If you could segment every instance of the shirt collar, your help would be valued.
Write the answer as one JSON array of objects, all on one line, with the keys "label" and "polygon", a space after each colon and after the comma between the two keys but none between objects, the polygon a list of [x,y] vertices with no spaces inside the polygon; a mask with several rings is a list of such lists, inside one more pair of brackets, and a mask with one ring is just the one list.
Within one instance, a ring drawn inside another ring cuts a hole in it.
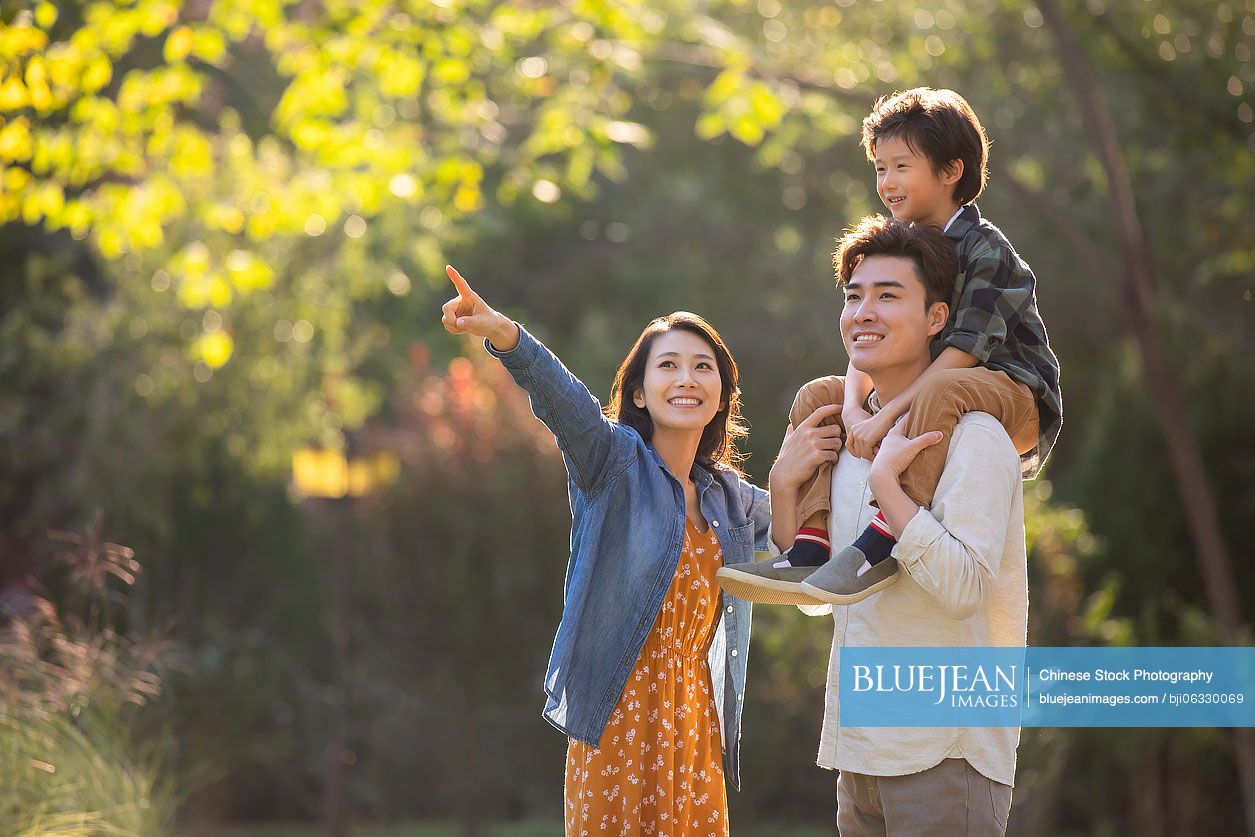
[{"label": "shirt collar", "polygon": [[959,216],[964,208],[961,205],[951,217],[947,222],[943,229],[943,232],[947,231],[953,223]]},{"label": "shirt collar", "polygon": [[945,235],[953,239],[961,239],[973,228],[981,223],[981,216],[975,204],[969,204],[962,207],[950,221],[945,229]]},{"label": "shirt collar", "polygon": [[867,405],[869,412],[875,415],[883,408],[876,393],[873,389],[867,401]]}]

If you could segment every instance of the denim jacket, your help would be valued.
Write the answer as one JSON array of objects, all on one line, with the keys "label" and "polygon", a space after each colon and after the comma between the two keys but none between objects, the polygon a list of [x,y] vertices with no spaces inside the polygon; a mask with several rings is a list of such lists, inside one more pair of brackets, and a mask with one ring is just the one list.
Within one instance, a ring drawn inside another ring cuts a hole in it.
[{"label": "denim jacket", "polygon": [[[485,346],[528,394],[533,412],[555,436],[567,467],[569,499],[572,515],[571,552],[566,573],[564,607],[545,677],[545,719],[567,735],[596,748],[650,631],[678,566],[685,530],[685,492],[654,449],[635,430],[606,418],[594,396],[547,348],[520,326],[520,343],[511,352],[499,352],[485,339]],[[755,548],[770,551],[768,494],[727,469],[693,466],[701,513],[715,531],[726,564],[752,562]],[[751,604],[723,594],[720,604],[721,617],[708,659],[724,747],[724,767],[732,786],[739,790],[739,741],[750,634]]]}]

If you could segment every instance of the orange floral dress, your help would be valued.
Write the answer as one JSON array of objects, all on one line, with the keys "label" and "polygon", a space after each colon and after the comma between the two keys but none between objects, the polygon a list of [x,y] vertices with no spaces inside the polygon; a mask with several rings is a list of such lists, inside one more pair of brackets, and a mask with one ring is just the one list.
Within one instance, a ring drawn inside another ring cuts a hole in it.
[{"label": "orange floral dress", "polygon": [[570,739],[565,784],[565,820],[567,837],[606,835],[665,835],[672,837],[723,837],[728,834],[727,800],[721,758],[722,744],[707,657],[719,618],[720,594],[713,578],[723,559],[714,530],[703,533],[689,520],[676,573],[655,622],[597,748]]}]

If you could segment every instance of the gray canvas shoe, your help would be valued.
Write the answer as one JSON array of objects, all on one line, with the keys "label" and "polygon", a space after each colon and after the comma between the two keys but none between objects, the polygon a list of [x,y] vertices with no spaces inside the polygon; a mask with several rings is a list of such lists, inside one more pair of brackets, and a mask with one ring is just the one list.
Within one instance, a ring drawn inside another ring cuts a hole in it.
[{"label": "gray canvas shoe", "polygon": [[[784,556],[769,556],[764,559],[749,563],[735,564],[722,567],[716,573],[716,581],[725,592],[747,601],[758,604],[801,605],[816,605],[822,602],[800,591],[800,583],[815,571],[815,567],[774,566],[785,561]],[[755,553],[757,558],[768,553]]]},{"label": "gray canvas shoe", "polygon": [[802,592],[822,602],[837,605],[849,605],[864,599],[896,582],[900,572],[897,559],[890,557],[873,566],[860,576],[856,573],[866,560],[864,553],[853,545],[844,549],[803,581],[799,587]]}]

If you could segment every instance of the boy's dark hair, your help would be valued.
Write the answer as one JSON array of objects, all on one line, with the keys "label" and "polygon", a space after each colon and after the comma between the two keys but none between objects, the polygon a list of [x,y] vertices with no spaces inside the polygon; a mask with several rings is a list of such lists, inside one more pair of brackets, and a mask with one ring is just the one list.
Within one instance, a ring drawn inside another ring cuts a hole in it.
[{"label": "boy's dark hair", "polygon": [[880,98],[862,124],[862,144],[869,160],[874,162],[876,144],[884,138],[899,137],[914,151],[929,160],[935,174],[953,160],[963,161],[963,173],[955,186],[954,199],[960,205],[971,203],[982,193],[987,177],[988,138],[980,122],[965,99],[953,90],[922,87],[899,92]]},{"label": "boy's dark hair", "polygon": [[869,215],[848,229],[840,239],[834,257],[837,287],[844,286],[864,259],[871,256],[889,256],[905,258],[914,263],[917,277],[925,289],[925,308],[931,307],[936,302],[950,302],[958,269],[957,259],[952,244],[940,229],[928,224],[916,224],[895,220],[882,215]]},{"label": "boy's dark hair", "polygon": [[610,402],[602,412],[612,420],[635,429],[646,443],[652,440],[653,422],[647,410],[636,406],[632,397],[643,385],[653,343],[660,335],[676,330],[689,332],[703,339],[713,350],[722,385],[721,400],[723,405],[704,429],[698,444],[695,461],[706,467],[727,469],[741,475],[740,464],[745,457],[737,448],[737,441],[748,437],[748,428],[741,414],[741,391],[739,385],[739,369],[727,345],[715,329],[700,315],[682,311],[654,319],[647,325],[618,368],[612,385]]}]

